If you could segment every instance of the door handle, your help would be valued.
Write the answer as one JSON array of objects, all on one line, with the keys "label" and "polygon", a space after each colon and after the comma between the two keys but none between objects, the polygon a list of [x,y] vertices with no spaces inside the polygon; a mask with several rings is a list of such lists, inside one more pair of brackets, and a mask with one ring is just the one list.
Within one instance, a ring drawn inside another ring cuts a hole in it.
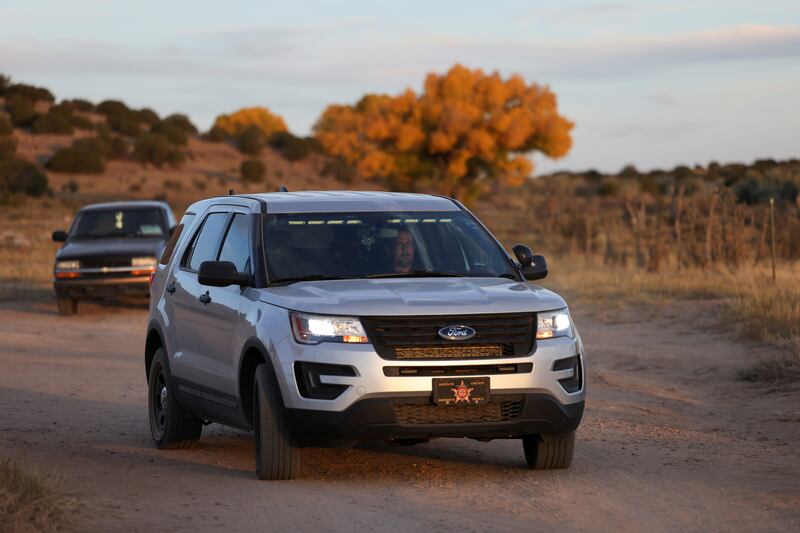
[{"label": "door handle", "polygon": [[211,302],[211,298],[208,291],[207,291],[203,294],[202,294],[198,297],[199,301],[203,303],[203,304],[207,304]]},{"label": "door handle", "polygon": [[165,290],[169,293],[173,293],[176,291],[176,287],[174,279],[166,285]]}]

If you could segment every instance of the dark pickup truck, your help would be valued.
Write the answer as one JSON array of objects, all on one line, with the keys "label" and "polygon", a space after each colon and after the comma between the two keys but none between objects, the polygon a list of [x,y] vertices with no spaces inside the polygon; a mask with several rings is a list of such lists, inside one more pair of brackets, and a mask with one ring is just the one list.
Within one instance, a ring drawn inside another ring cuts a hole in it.
[{"label": "dark pickup truck", "polygon": [[156,201],[131,201],[87,205],[78,212],[68,231],[54,231],[52,237],[54,241],[65,243],[56,253],[53,282],[60,314],[69,315],[76,314],[79,300],[132,295],[148,296],[149,292],[149,281],[168,238],[176,225],[174,216],[168,204]]}]

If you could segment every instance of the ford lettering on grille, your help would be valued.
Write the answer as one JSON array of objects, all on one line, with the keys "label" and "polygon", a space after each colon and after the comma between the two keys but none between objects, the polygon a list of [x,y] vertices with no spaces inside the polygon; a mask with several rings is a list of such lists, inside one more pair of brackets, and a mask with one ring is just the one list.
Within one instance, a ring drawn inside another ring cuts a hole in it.
[{"label": "ford lettering on grille", "polygon": [[476,331],[472,328],[468,326],[458,325],[451,326],[446,326],[438,330],[438,336],[444,339],[456,341],[470,339],[476,335]]}]

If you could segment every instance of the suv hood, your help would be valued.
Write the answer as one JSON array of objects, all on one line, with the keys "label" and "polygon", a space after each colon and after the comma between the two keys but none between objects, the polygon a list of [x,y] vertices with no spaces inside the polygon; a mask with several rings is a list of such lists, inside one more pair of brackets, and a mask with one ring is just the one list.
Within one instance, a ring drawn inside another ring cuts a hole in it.
[{"label": "suv hood", "polygon": [[555,293],[535,285],[499,278],[407,278],[403,279],[373,279],[316,281],[300,282],[286,286],[262,289],[261,300],[284,308],[311,313],[351,316],[362,316],[509,313],[518,312],[536,312],[566,307],[564,300]]},{"label": "suv hood", "polygon": [[154,256],[159,257],[165,245],[164,237],[157,238],[125,238],[91,239],[69,241],[56,253],[56,259],[61,260],[89,258]]}]

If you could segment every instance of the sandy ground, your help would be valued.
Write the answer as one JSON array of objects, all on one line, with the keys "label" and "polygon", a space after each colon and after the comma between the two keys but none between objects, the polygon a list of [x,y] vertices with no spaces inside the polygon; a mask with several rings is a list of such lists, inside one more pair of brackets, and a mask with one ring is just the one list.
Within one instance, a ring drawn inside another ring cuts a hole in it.
[{"label": "sandy ground", "polygon": [[289,482],[259,482],[254,478],[253,440],[248,434],[214,425],[206,428],[200,445],[192,451],[159,452],[151,445],[146,414],[146,386],[142,358],[146,310],[139,308],[85,306],[77,317],[56,316],[53,304],[0,304],[0,450],[64,476],[63,490],[83,502],[71,528],[90,531],[213,530],[445,530],[462,531],[599,530],[698,531],[721,530],[798,531],[800,522],[800,392],[775,392],[734,380],[735,371],[754,358],[768,356],[773,349],[743,345],[713,326],[714,319],[699,320],[698,304],[677,305],[662,309],[615,311],[602,316],[577,313],[577,320],[589,352],[589,398],[571,470],[538,472],[526,470],[520,441],[481,442],[444,439],[406,449],[375,442],[346,450],[306,449],[301,479]]}]

